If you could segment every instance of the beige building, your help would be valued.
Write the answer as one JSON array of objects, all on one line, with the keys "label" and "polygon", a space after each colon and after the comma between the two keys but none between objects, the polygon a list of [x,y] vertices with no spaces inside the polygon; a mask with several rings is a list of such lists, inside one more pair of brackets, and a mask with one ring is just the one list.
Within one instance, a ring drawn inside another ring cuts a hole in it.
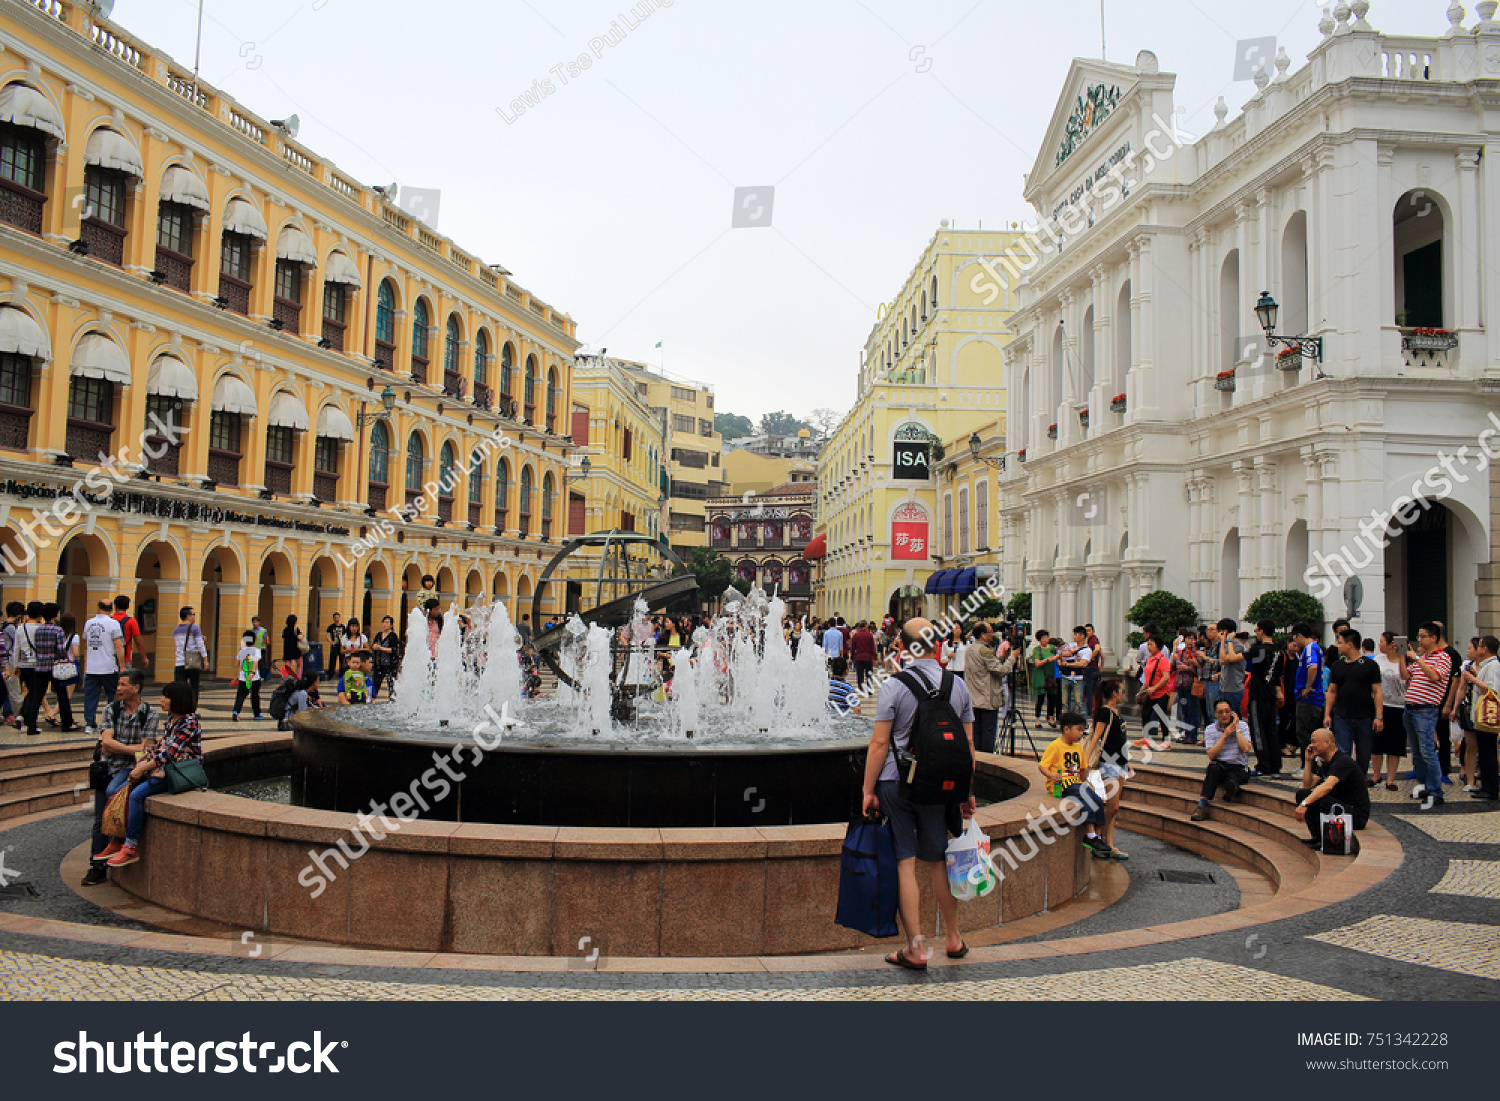
[{"label": "beige building", "polygon": [[742,497],[747,493],[762,493],[786,483],[816,481],[816,458],[782,457],[741,449],[725,452],[722,459],[722,469],[725,482],[724,493],[729,496]]},{"label": "beige building", "polygon": [[[740,494],[721,497],[708,501],[711,547],[732,561],[735,580],[763,588],[768,595],[779,595],[793,614],[805,614],[810,610],[812,565],[802,556],[813,537],[817,491],[816,482],[799,480],[776,486],[747,498]],[[719,594],[701,594],[710,599]]]},{"label": "beige building", "polygon": [[663,487],[664,457],[667,452],[666,409],[653,406],[641,391],[636,377],[617,361],[598,355],[579,355],[575,360],[573,378],[572,438],[576,447],[569,503],[569,536],[616,530],[657,535],[666,529],[667,497]]},{"label": "beige building", "polygon": [[708,546],[706,502],[723,492],[721,464],[722,438],[714,428],[714,395],[711,387],[660,372],[638,363],[617,361],[634,380],[638,390],[651,407],[665,411],[667,442],[668,543],[686,561],[694,547]]},{"label": "beige building", "polygon": [[826,535],[827,556],[817,581],[816,613],[854,620],[893,614],[902,619],[935,608],[926,595],[928,581],[958,555],[956,511],[975,508],[971,494],[981,494],[992,505],[994,478],[978,480],[961,496],[955,485],[951,495],[952,517],[942,511],[950,497],[945,484],[941,494],[932,470],[947,451],[942,441],[965,440],[980,425],[1003,434],[1005,401],[1002,350],[1010,335],[1006,323],[1016,303],[1013,289],[993,279],[983,263],[1015,245],[1019,233],[964,231],[943,223],[868,337],[857,374],[857,400],[823,447],[818,467],[819,530]]}]

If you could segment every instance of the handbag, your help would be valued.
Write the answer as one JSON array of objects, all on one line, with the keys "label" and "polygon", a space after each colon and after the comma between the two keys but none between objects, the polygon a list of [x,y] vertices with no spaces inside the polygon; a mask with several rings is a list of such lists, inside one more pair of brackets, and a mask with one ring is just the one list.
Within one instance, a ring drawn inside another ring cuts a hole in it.
[{"label": "handbag", "polygon": [[1473,710],[1473,730],[1487,734],[1494,734],[1500,731],[1500,695],[1486,685],[1476,699]]},{"label": "handbag", "polygon": [[101,791],[106,790],[112,776],[112,772],[102,750],[102,741],[96,743],[92,762],[89,767],[89,783],[92,790]]},{"label": "handbag", "polygon": [[168,793],[174,795],[197,790],[208,790],[209,784],[201,759],[193,758],[180,761],[170,761],[166,764],[165,769]]},{"label": "handbag", "polygon": [[[73,684],[78,678],[78,668],[75,660],[71,658],[65,658],[54,663],[51,670],[51,675],[55,683],[62,685]],[[78,640],[76,635],[64,648],[65,653]]]},{"label": "handbag", "polygon": [[106,837],[123,840],[127,833],[128,801],[132,785],[126,782],[109,799],[105,806],[101,823],[101,833]]},{"label": "handbag", "polygon": [[[185,641],[184,648],[184,668],[189,671],[201,671],[205,668],[204,654],[197,650],[189,649],[192,639],[191,631],[196,629],[196,625],[191,630]],[[198,636],[201,641],[201,630]]]},{"label": "handbag", "polygon": [[307,654],[310,650],[310,644],[305,637],[299,635],[297,639],[297,645],[300,653]]},{"label": "handbag", "polygon": [[899,931],[896,918],[898,899],[897,863],[895,857],[893,837],[889,823],[858,820],[849,825],[841,855],[839,887],[835,920],[837,924],[877,938],[894,937]]},{"label": "handbag", "polygon": [[1206,682],[1200,679],[1195,679],[1191,692],[1191,695],[1197,698],[1205,698]]},{"label": "handbag", "polygon": [[1333,804],[1331,809],[1333,813],[1320,815],[1320,827],[1321,853],[1333,855],[1347,855],[1352,851],[1354,821],[1341,804]]}]

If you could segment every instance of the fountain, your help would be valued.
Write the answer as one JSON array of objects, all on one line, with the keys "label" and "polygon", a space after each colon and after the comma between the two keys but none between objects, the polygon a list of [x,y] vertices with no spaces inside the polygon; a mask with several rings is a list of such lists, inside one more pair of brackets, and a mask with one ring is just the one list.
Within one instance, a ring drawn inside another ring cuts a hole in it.
[{"label": "fountain", "polygon": [[[781,630],[785,602],[758,589],[727,602],[723,613],[674,652],[656,650],[647,615],[697,588],[673,553],[645,535],[613,533],[571,541],[558,552],[538,583],[532,617],[540,624],[543,588],[556,568],[580,551],[598,549],[595,605],[536,637],[540,657],[558,676],[558,694],[552,699],[524,699],[518,636],[502,603],[449,608],[435,634],[421,610],[414,612],[392,702],[323,715],[308,713],[295,722],[293,797],[300,805],[355,813],[397,791],[423,788],[444,758],[465,766],[441,799],[424,800],[423,817],[435,820],[535,825],[644,826],[750,826],[844,821],[857,812],[869,723],[827,710],[828,678],[820,650],[803,644],[795,658]],[[643,555],[665,557],[667,566],[642,567]]]}]

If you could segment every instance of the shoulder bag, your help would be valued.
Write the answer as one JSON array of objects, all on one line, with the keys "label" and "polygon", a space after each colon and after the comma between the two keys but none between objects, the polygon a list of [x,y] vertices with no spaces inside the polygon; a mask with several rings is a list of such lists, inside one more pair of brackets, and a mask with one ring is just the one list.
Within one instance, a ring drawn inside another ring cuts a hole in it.
[{"label": "shoulder bag", "polygon": [[78,668],[75,660],[70,656],[66,656],[68,652],[78,640],[76,633],[63,647],[64,657],[53,664],[51,674],[53,679],[57,684],[66,685],[74,683],[78,678]]},{"label": "shoulder bag", "polygon": [[[189,671],[202,671],[205,666],[204,655],[201,651],[190,648],[193,637],[192,631],[198,630],[194,624],[190,629],[189,633],[184,642],[184,668]],[[201,630],[197,634],[201,642]]]},{"label": "shoulder bag", "polygon": [[205,790],[210,787],[201,758],[192,758],[181,761],[170,761],[166,764],[165,769],[168,793],[174,795],[197,790]]}]

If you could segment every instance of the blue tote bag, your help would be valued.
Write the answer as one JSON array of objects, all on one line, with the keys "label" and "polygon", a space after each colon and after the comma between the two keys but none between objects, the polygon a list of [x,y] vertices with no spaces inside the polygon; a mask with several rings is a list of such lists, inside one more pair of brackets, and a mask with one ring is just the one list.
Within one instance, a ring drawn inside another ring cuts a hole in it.
[{"label": "blue tote bag", "polygon": [[887,822],[854,821],[850,824],[842,850],[836,923],[877,938],[895,937],[899,931],[896,918],[898,905],[897,865],[891,829]]}]

